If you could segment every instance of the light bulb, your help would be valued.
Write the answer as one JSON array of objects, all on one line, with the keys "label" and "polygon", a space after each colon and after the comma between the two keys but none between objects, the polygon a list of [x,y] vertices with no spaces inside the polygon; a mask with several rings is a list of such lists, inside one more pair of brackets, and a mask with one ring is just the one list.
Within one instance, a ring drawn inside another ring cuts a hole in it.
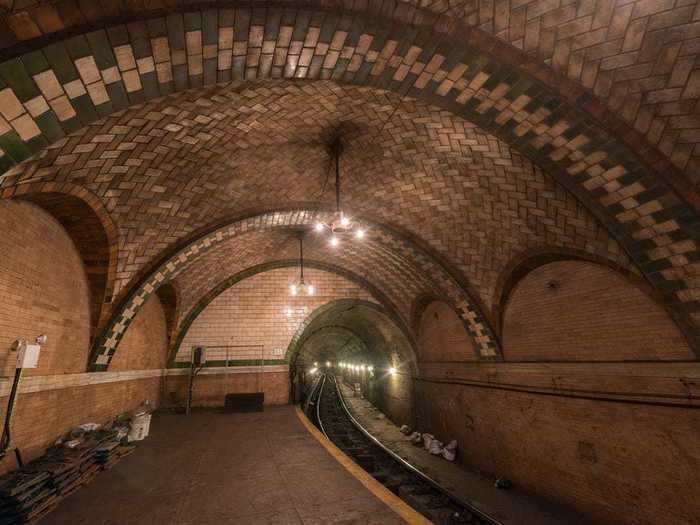
[{"label": "light bulb", "polygon": [[330,241],[331,246],[336,247],[338,246],[339,242],[338,238],[334,236],[334,237],[331,238]]},{"label": "light bulb", "polygon": [[363,239],[365,235],[365,234],[364,230],[360,229],[358,229],[355,233],[355,237],[358,239]]},{"label": "light bulb", "polygon": [[307,295],[311,296],[314,295],[315,289],[313,285],[307,285],[306,292],[307,290]]},{"label": "light bulb", "polygon": [[373,366],[368,366],[368,371],[371,372],[373,371]]},{"label": "light bulb", "polygon": [[293,285],[290,286],[290,294],[294,296],[296,296],[298,292],[297,286],[293,284]]},{"label": "light bulb", "polygon": [[331,366],[331,362],[329,361],[327,361],[326,364],[327,367],[330,367]]},{"label": "light bulb", "polygon": [[389,374],[391,375],[395,375],[397,370],[396,369],[395,367],[390,367],[389,370]]},{"label": "light bulb", "polygon": [[313,364],[315,367],[319,365],[317,364],[319,363],[315,362]]},{"label": "light bulb", "polygon": [[350,221],[347,217],[343,215],[341,218],[340,222],[342,226],[346,227],[349,225]]},{"label": "light bulb", "polygon": [[287,316],[287,317],[291,317],[293,312],[292,313],[292,309],[288,307],[285,312]]},{"label": "light bulb", "polygon": [[322,231],[324,227],[322,223],[321,222],[317,222],[315,226],[315,231],[320,232]]}]

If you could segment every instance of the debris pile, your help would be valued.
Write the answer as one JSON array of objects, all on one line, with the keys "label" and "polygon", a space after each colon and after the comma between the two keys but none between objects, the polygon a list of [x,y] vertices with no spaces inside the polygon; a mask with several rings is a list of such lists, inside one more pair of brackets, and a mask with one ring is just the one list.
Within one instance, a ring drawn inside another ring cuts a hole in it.
[{"label": "debris pile", "polygon": [[0,477],[0,525],[17,525],[35,522],[55,508],[63,499],[94,479],[100,471],[111,469],[118,461],[135,450],[129,437],[131,417],[121,417],[114,423],[102,428],[98,425],[90,423],[75,428],[46,451],[45,455],[15,471]]},{"label": "debris pile", "polygon": [[438,455],[451,462],[455,460],[457,449],[457,440],[452,440],[446,446],[431,434],[414,431],[407,425],[402,425],[400,430],[403,434],[408,436],[410,442],[417,447],[422,447],[433,455]]}]

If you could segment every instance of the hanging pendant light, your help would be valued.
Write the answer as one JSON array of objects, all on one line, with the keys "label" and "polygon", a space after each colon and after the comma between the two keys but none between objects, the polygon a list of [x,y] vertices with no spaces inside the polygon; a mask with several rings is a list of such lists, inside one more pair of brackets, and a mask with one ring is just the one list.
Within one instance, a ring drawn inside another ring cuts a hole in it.
[{"label": "hanging pendant light", "polygon": [[365,236],[365,230],[344,213],[341,206],[340,156],[342,149],[342,145],[339,139],[335,139],[331,147],[335,162],[336,211],[330,221],[326,222],[317,222],[315,226],[315,230],[320,233],[326,231],[330,233],[329,243],[332,247],[336,247],[340,245],[340,238],[350,236],[361,241]]},{"label": "hanging pendant light", "polygon": [[315,292],[315,287],[310,283],[305,282],[304,275],[303,245],[303,233],[299,233],[299,254],[300,274],[299,279],[291,284],[289,290],[292,296],[302,295],[313,296]]}]

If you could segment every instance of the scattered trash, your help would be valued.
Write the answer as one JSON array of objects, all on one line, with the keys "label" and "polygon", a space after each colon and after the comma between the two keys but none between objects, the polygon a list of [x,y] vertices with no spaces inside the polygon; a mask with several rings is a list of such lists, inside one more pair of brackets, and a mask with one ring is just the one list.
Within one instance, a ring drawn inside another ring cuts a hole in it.
[{"label": "scattered trash", "polygon": [[424,449],[429,450],[431,444],[435,437],[434,435],[426,433],[422,434]]},{"label": "scattered trash", "polygon": [[441,453],[444,459],[451,462],[455,460],[456,456],[457,442],[456,440],[451,440],[443,449]]},{"label": "scattered trash", "polygon": [[409,438],[412,444],[416,446],[421,446],[423,445],[423,441],[421,433],[417,432],[413,432],[410,436]]},{"label": "scattered trash", "polygon": [[506,490],[512,488],[512,483],[509,479],[505,478],[499,478],[495,480],[494,485],[497,488]]},{"label": "scattered trash", "polygon": [[405,424],[400,427],[400,432],[405,435],[410,435],[411,433],[411,428],[407,425]]},{"label": "scattered trash", "polygon": [[76,428],[81,428],[84,432],[88,432],[95,431],[101,428],[101,425],[96,423],[85,423],[80,425]]},{"label": "scattered trash", "polygon": [[432,455],[441,455],[442,453],[443,447],[443,443],[436,439],[433,439],[430,443],[428,450]]}]

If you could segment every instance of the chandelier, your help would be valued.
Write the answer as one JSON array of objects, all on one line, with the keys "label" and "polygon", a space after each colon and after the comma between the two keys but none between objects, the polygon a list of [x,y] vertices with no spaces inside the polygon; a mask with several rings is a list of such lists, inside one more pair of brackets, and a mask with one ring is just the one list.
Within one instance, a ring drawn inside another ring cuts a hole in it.
[{"label": "chandelier", "polygon": [[365,231],[342,211],[340,193],[341,189],[339,164],[342,147],[340,140],[336,139],[331,146],[335,161],[335,178],[336,200],[336,210],[330,219],[326,222],[320,221],[316,223],[315,230],[320,233],[326,231],[330,233],[329,244],[334,247],[339,245],[341,237],[351,236],[360,240],[365,237]]},{"label": "chandelier", "polygon": [[308,296],[314,295],[315,289],[313,285],[305,282],[304,277],[303,245],[303,232],[299,232],[299,252],[300,274],[299,279],[298,279],[290,285],[289,291],[291,296],[296,296],[300,294],[304,294]]}]

